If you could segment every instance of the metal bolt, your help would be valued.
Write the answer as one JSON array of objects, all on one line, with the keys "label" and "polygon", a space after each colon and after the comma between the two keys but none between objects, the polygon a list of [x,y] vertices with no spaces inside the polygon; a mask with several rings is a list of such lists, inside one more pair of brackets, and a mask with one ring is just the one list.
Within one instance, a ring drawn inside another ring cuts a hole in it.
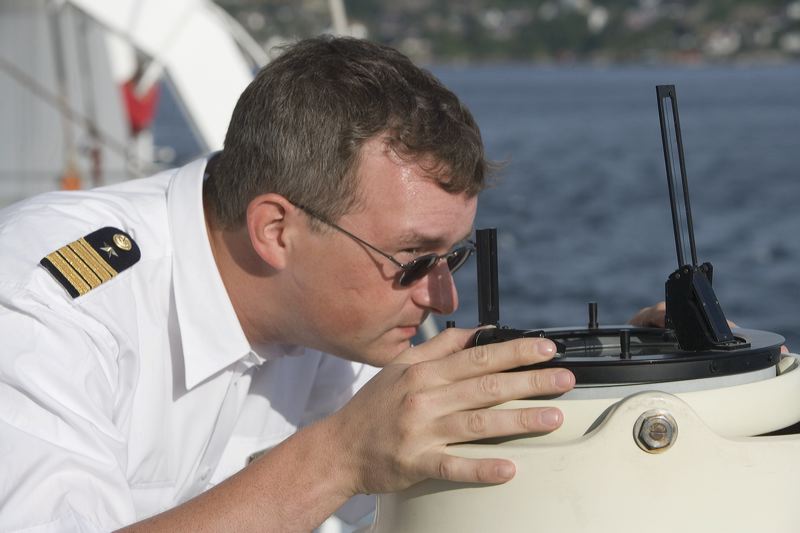
[{"label": "metal bolt", "polygon": [[637,445],[643,450],[649,453],[660,453],[665,451],[670,448],[677,438],[677,425],[674,419],[667,411],[661,410],[650,410],[641,415],[634,426],[634,435]]}]

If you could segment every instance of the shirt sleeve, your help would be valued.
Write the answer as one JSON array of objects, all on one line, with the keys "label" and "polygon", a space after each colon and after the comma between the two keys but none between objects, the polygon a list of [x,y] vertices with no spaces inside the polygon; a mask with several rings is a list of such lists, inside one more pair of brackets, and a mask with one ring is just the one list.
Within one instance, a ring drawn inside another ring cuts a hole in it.
[{"label": "shirt sleeve", "polygon": [[3,344],[0,353],[0,511],[0,531],[24,530],[34,532],[66,531],[85,532],[106,531],[135,521],[135,511],[125,472],[127,444],[113,422],[115,410],[116,358],[109,334],[103,337],[96,324],[64,302],[58,312],[23,290],[0,285],[0,338]]}]

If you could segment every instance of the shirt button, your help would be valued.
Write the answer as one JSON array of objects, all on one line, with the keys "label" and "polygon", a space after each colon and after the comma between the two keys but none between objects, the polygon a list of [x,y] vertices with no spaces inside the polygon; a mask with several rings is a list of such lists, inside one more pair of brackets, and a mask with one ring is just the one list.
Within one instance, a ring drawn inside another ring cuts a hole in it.
[{"label": "shirt button", "polygon": [[208,478],[210,473],[210,469],[207,467],[203,467],[200,472],[200,480],[205,482]]}]

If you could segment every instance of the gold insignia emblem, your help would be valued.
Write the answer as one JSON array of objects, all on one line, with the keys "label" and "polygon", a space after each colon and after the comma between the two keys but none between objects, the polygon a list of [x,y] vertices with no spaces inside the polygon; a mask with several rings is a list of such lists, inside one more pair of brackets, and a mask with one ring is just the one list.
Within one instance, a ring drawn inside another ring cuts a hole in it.
[{"label": "gold insignia emblem", "polygon": [[101,250],[107,253],[109,258],[113,257],[118,257],[118,255],[114,248],[106,243],[104,243],[104,246],[100,247]]},{"label": "gold insignia emblem", "polygon": [[120,249],[124,251],[131,251],[132,245],[130,240],[127,236],[118,233],[113,236],[113,241],[116,246]]},{"label": "gold insignia emblem", "polygon": [[[40,263],[68,293],[73,298],[81,296],[110,280],[139,261],[141,254],[136,242],[119,229],[111,227],[103,227],[56,250],[41,259]],[[126,253],[119,254],[120,250]]]}]

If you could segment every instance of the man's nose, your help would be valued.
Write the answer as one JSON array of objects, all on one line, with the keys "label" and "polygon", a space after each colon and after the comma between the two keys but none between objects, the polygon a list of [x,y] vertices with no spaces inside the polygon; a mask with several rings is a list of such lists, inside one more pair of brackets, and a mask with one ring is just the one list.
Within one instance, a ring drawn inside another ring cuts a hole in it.
[{"label": "man's nose", "polygon": [[442,260],[422,279],[414,286],[412,294],[412,300],[419,306],[428,309],[433,313],[445,315],[454,312],[458,305],[458,297],[452,275],[449,270],[447,262]]}]

